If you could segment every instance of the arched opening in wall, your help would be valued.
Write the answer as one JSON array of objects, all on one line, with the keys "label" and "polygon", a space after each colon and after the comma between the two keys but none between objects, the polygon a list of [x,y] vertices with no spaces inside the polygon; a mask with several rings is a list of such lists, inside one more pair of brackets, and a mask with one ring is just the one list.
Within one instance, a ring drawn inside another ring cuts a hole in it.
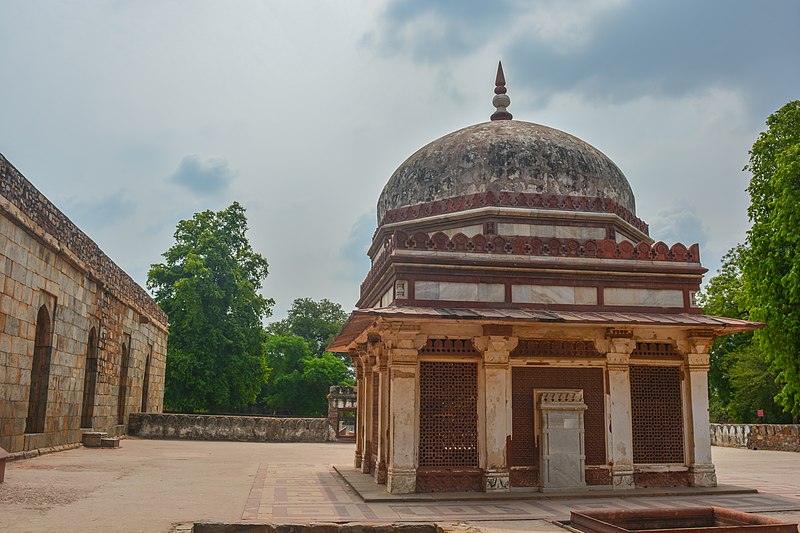
[{"label": "arched opening in wall", "polygon": [[121,363],[118,397],[118,403],[117,424],[122,426],[125,422],[127,391],[127,384],[129,360],[129,345],[130,339],[128,338],[128,342],[123,342],[122,346]]},{"label": "arched opening in wall", "polygon": [[149,344],[148,349],[148,355],[146,360],[145,371],[143,380],[142,393],[141,412],[147,412],[148,406],[149,384],[150,373],[151,365],[151,361],[153,346]]},{"label": "arched opening in wall", "polygon": [[30,384],[28,410],[25,433],[44,433],[48,397],[50,369],[52,350],[52,323],[49,312],[46,306],[42,304],[37,313],[35,340]]},{"label": "arched opening in wall", "polygon": [[98,365],[97,362],[97,339],[95,327],[90,329],[87,345],[85,368],[83,398],[81,416],[81,428],[93,428],[94,405],[96,396],[97,374]]}]

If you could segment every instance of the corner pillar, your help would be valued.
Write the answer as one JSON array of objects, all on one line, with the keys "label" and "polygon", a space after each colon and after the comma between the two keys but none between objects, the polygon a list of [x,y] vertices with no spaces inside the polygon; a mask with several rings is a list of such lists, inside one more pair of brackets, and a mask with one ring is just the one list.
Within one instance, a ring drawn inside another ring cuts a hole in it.
[{"label": "corner pillar", "polygon": [[388,357],[382,351],[377,353],[376,362],[376,373],[374,373],[374,379],[378,380],[378,403],[376,406],[378,414],[378,433],[374,438],[376,449],[374,471],[375,481],[380,484],[385,484],[387,481],[387,468],[388,440],[389,430],[388,426],[389,406],[389,386]]},{"label": "corner pillar", "polygon": [[690,405],[688,412],[690,418],[689,423],[691,430],[689,462],[690,478],[692,486],[711,487],[717,486],[715,467],[712,461],[711,452],[709,413],[708,382],[708,373],[710,361],[708,353],[714,338],[712,333],[701,332],[695,333],[689,332],[689,337],[691,352],[686,354],[685,359],[687,367],[687,387]]},{"label": "corner pillar", "polygon": [[487,335],[473,338],[473,344],[482,354],[484,381],[484,397],[483,416],[485,424],[485,434],[482,467],[484,471],[483,483],[485,492],[506,492],[510,490],[510,472],[507,460],[507,444],[511,434],[509,376],[510,369],[509,362],[510,352],[518,345],[518,337]]},{"label": "corner pillar", "polygon": [[635,342],[632,338],[632,332],[620,330],[610,330],[607,335],[610,350],[606,355],[608,381],[610,432],[610,458],[613,489],[618,490],[630,489],[634,488],[633,465],[632,420],[629,357],[635,347]]},{"label": "corner pillar", "polygon": [[365,412],[364,400],[365,394],[363,365],[360,352],[356,350],[350,350],[350,356],[355,368],[356,373],[357,385],[356,391],[357,395],[356,402],[356,422],[355,426],[356,448],[354,456],[354,468],[361,469],[363,457],[364,443],[364,410]]},{"label": "corner pillar", "polygon": [[373,446],[372,425],[372,414],[374,409],[372,392],[373,388],[373,372],[372,363],[369,356],[365,354],[362,359],[364,376],[363,381],[364,396],[363,407],[362,427],[364,443],[361,465],[361,472],[365,474],[370,474],[370,464],[372,460]]},{"label": "corner pillar", "polygon": [[416,492],[416,471],[418,464],[419,411],[417,394],[419,377],[418,362],[418,354],[427,339],[414,330],[388,331],[383,338],[388,350],[388,373],[391,384],[389,388],[389,403],[391,407],[388,418],[390,447],[388,451],[388,463],[386,479],[387,491],[394,494],[406,494]]}]

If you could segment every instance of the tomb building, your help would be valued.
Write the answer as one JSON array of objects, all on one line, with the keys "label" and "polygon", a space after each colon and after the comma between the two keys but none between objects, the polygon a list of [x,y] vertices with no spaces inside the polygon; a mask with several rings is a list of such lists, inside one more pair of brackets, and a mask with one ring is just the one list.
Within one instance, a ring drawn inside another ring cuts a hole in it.
[{"label": "tomb building", "polygon": [[0,345],[0,446],[11,452],[41,449],[81,442],[83,431],[100,431],[115,436],[125,432],[129,414],[134,411],[158,412],[162,410],[167,339],[167,316],[149,295],[64,214],[27,180],[4,156],[0,155]]},{"label": "tomb building", "polygon": [[713,486],[717,483],[710,450],[707,378],[710,345],[717,336],[758,328],[758,323],[703,315],[694,298],[706,269],[701,266],[698,245],[668,244],[650,239],[647,224],[636,216],[634,195],[625,176],[609,158],[586,142],[559,130],[511,118],[502,68],[498,66],[492,120],[445,135],[412,154],[391,176],[377,203],[378,226],[368,253],[372,262],[355,309],[328,350],[350,353],[357,375],[357,412],[355,466],[395,493],[454,491],[509,491],[513,486],[557,491],[602,486],[617,490],[657,486]]}]

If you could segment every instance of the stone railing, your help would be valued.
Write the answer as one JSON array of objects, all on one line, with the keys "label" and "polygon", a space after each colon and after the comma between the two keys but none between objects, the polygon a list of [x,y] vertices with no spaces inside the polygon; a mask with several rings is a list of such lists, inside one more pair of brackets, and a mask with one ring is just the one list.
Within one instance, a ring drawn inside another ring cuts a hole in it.
[{"label": "stone railing", "polygon": [[217,415],[142,413],[131,413],[127,434],[141,438],[270,442],[327,442],[336,440],[335,434],[329,423],[327,418],[281,418]]},{"label": "stone railing", "polygon": [[785,425],[775,424],[710,424],[711,444],[717,446],[746,448],[751,449],[790,451],[800,452],[800,425],[792,424]]}]

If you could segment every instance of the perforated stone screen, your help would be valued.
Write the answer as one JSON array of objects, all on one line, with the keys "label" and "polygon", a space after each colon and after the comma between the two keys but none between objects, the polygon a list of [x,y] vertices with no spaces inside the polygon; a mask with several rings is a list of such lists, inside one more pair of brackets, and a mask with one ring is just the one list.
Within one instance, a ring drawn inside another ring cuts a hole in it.
[{"label": "perforated stone screen", "polygon": [[562,389],[582,389],[587,407],[584,420],[585,428],[585,449],[587,465],[606,465],[606,431],[604,423],[604,386],[603,369],[597,368],[514,367],[512,371],[512,466],[539,466],[539,452],[534,439],[534,389],[545,389],[549,388]]},{"label": "perforated stone screen", "polygon": [[419,467],[478,467],[477,429],[477,364],[464,362],[420,362],[420,422]]},{"label": "perforated stone screen", "polygon": [[684,464],[684,445],[683,412],[680,368],[674,367],[631,365],[630,370],[633,446],[633,458],[635,464]]}]

